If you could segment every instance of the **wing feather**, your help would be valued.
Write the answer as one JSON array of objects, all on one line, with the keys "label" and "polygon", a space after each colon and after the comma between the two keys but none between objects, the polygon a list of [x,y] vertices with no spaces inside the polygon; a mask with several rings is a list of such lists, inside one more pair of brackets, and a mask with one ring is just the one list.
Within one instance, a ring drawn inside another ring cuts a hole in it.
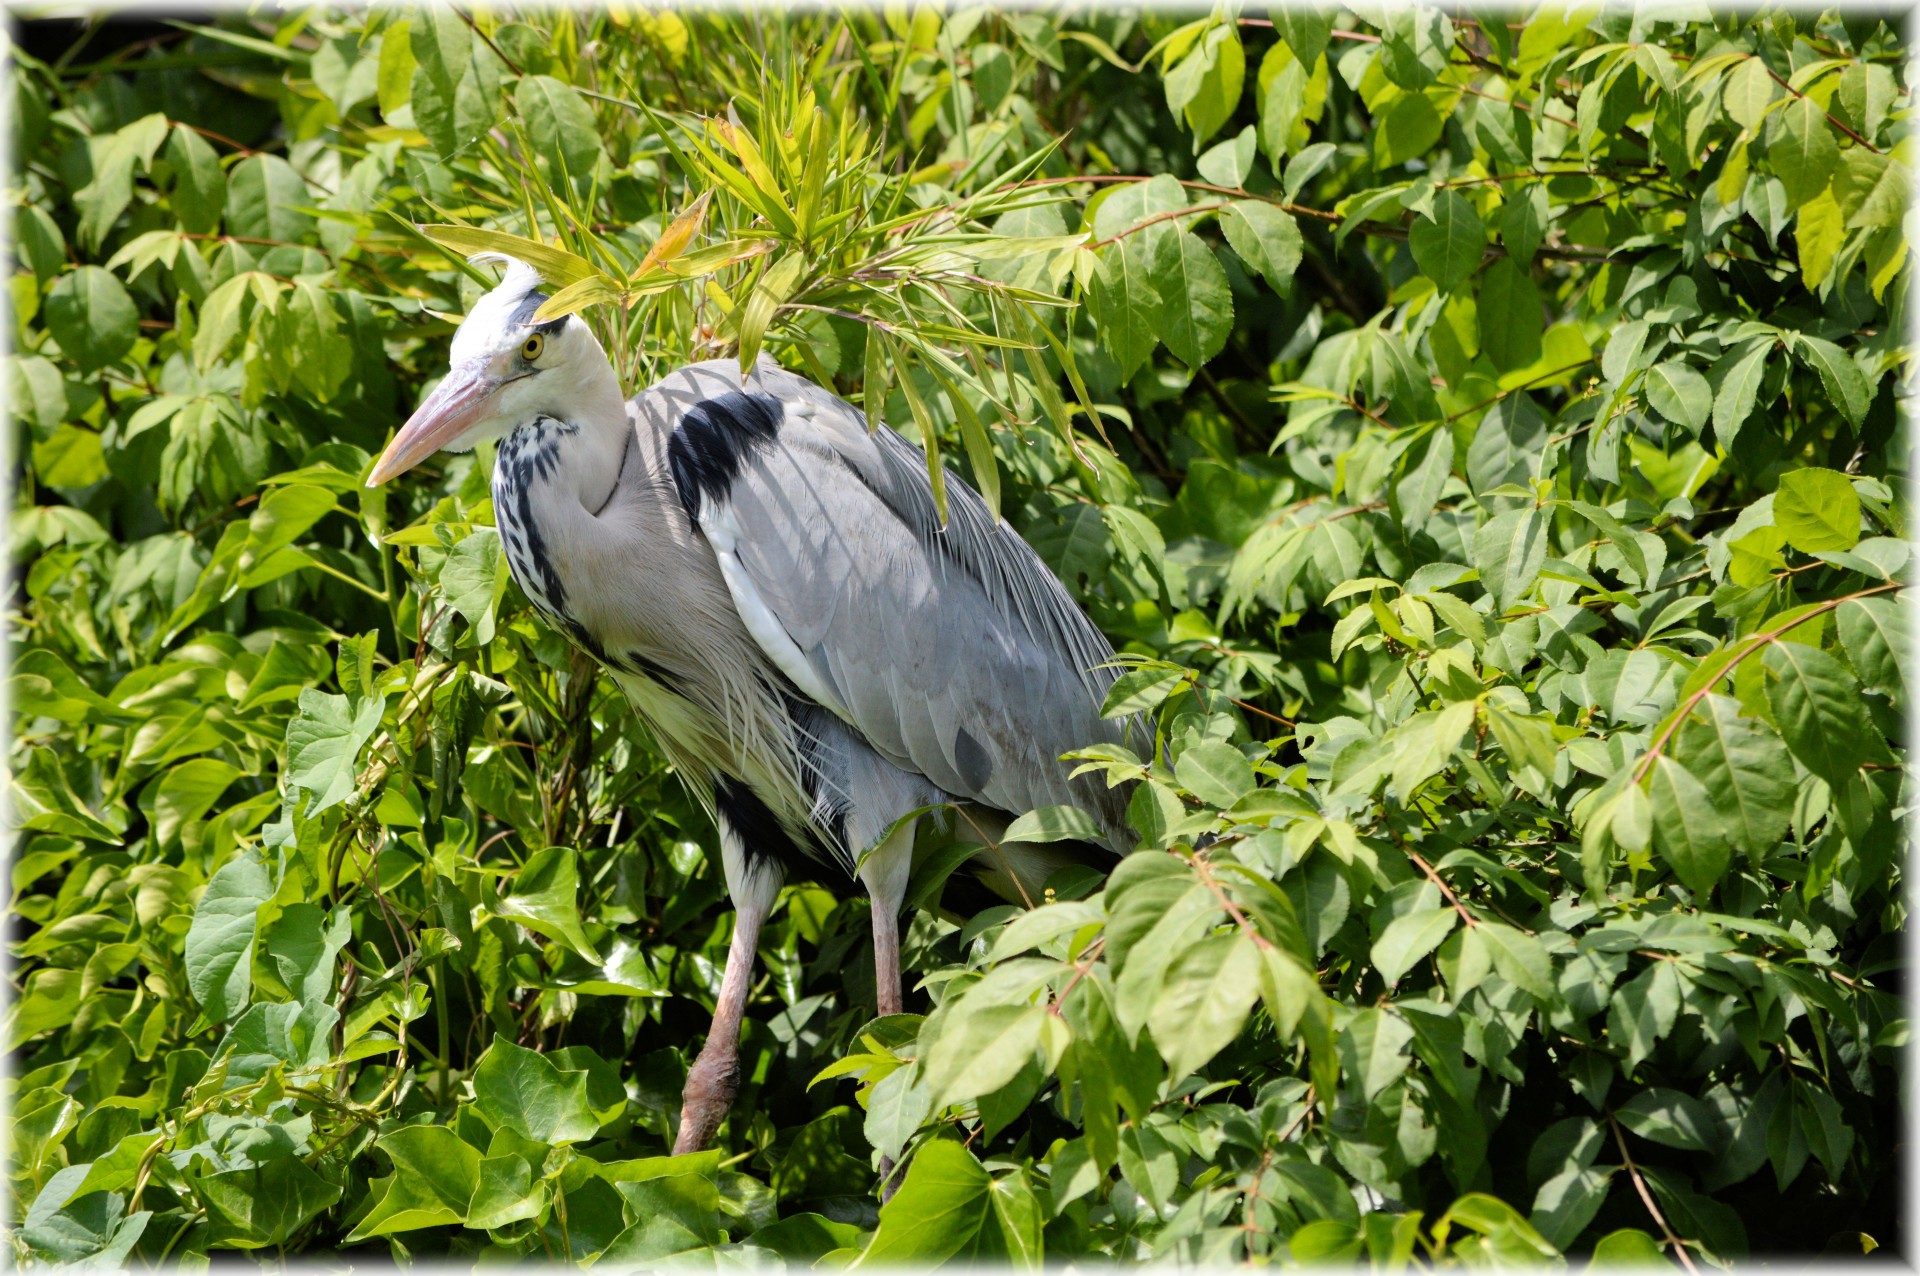
[{"label": "wing feather", "polygon": [[861,413],[821,388],[764,360],[742,382],[736,364],[699,364],[667,378],[717,383],[781,405],[779,429],[769,438],[743,435],[724,478],[700,485],[695,517],[719,558],[726,583],[755,640],[803,693],[849,723],[883,758],[922,775],[953,796],[1013,813],[1070,801],[1096,814],[1116,849],[1124,844],[1124,798],[1089,776],[1073,782],[1060,754],[1089,743],[1124,740],[1131,724],[1100,720],[1097,709],[1113,678],[1111,647],[1029,546],[967,486],[951,476],[947,485],[949,521],[940,526],[920,451],[888,428],[869,431]]}]

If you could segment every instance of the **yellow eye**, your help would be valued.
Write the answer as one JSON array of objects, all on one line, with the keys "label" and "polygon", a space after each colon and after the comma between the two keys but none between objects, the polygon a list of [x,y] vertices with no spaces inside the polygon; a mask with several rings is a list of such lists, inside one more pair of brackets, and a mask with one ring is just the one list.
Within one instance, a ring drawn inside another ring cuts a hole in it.
[{"label": "yellow eye", "polygon": [[528,337],[522,348],[522,355],[525,360],[531,362],[537,360],[544,350],[544,335],[537,332]]}]

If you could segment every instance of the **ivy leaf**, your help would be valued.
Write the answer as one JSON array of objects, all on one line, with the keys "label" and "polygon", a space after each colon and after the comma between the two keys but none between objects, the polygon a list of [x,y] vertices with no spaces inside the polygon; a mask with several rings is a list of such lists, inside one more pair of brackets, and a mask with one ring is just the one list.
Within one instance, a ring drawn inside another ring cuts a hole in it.
[{"label": "ivy leaf", "polygon": [[251,966],[259,909],[275,894],[276,884],[257,853],[242,853],[216,872],[197,903],[185,943],[184,956],[188,985],[209,1021],[228,1022],[247,1006],[251,985]]},{"label": "ivy leaf", "polygon": [[354,791],[359,775],[357,761],[361,750],[379,729],[384,713],[383,699],[377,697],[357,700],[307,689],[299,695],[298,711],[286,728],[289,779],[312,795],[309,816],[342,802]]},{"label": "ivy leaf", "polygon": [[972,1246],[990,1216],[992,1180],[971,1152],[953,1140],[936,1138],[922,1145],[913,1157],[898,1193],[881,1207],[878,1227],[859,1261],[861,1266],[935,1265]]},{"label": "ivy leaf", "polygon": [[562,847],[547,847],[531,856],[513,880],[511,888],[500,900],[494,915],[514,921],[567,946],[597,966],[601,960],[582,928],[577,901],[579,886],[575,851]]},{"label": "ivy leaf", "polygon": [[474,1111],[496,1131],[506,1131],[537,1143],[557,1146],[582,1142],[592,1137],[599,1127],[587,1099],[588,1074],[584,1071],[564,1071],[542,1055],[497,1036],[473,1070]]}]

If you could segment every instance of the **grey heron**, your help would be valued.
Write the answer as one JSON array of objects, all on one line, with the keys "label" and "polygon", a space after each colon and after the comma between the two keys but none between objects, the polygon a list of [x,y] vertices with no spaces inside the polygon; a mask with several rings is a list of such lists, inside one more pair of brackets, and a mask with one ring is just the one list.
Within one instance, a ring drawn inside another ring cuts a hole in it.
[{"label": "grey heron", "polygon": [[[1093,816],[1097,857],[1124,853],[1124,795],[1093,777],[1071,778],[1063,752],[1127,736],[1128,724],[1100,718],[1112,648],[1031,548],[967,486],[949,477],[947,521],[940,520],[920,449],[815,384],[763,358],[746,372],[732,359],[683,366],[628,402],[602,345],[578,315],[536,323],[541,278],[526,263],[502,257],[503,279],[473,305],[452,339],[450,371],[388,445],[366,481],[379,486],[436,453],[498,439],[493,484],[495,519],[513,578],[543,616],[606,667],[715,822],[736,921],[710,1033],[687,1078],[675,1153],[701,1149],[717,1130],[738,1087],[738,1042],[760,928],[787,873],[813,859],[858,880],[870,895],[878,1012],[900,1012],[899,924],[917,827],[929,807],[961,809],[993,839],[1025,811],[1071,802]],[[1058,849],[1000,844],[982,865],[982,879],[1011,899],[1038,896]]]}]

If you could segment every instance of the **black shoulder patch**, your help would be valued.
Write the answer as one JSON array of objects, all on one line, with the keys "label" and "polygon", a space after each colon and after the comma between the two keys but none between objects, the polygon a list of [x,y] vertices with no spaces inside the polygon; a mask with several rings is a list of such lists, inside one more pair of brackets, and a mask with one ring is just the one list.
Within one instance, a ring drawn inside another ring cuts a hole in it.
[{"label": "black shoulder patch", "polygon": [[954,744],[954,761],[961,779],[976,795],[982,791],[992,776],[991,759],[984,747],[968,730],[963,727],[957,731]]},{"label": "black shoulder patch", "polygon": [[698,403],[687,410],[667,443],[668,465],[684,509],[697,524],[703,501],[725,500],[744,460],[753,449],[768,444],[776,437],[785,407],[771,396],[732,391]]},{"label": "black shoulder patch", "polygon": [[566,322],[566,316],[536,325],[533,317],[540,307],[549,299],[548,295],[536,289],[528,293],[515,307],[509,315],[509,324],[535,327],[538,331],[549,334],[558,330]]}]

